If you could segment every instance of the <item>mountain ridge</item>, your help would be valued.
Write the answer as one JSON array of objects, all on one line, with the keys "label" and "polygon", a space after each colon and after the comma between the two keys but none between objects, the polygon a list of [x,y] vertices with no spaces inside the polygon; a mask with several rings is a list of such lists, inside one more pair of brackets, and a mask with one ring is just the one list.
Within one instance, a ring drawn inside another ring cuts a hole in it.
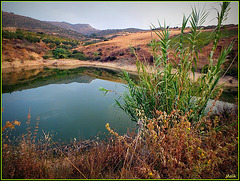
[{"label": "mountain ridge", "polygon": [[84,35],[78,32],[71,30],[67,30],[63,28],[56,26],[52,25],[52,24],[29,17],[7,12],[2,11],[2,28],[7,27],[15,27],[19,28],[28,29],[35,32],[42,32],[65,37],[77,39],[84,39]]},{"label": "mountain ridge", "polygon": [[70,30],[76,31],[82,34],[86,35],[90,35],[94,33],[98,33],[99,32],[103,30],[98,30],[92,27],[90,26],[92,25],[86,24],[82,24],[78,23],[76,24],[72,24],[67,22],[61,21],[63,22],[51,21],[44,21],[46,22],[59,27],[67,29],[72,29]]},{"label": "mountain ridge", "polygon": [[146,31],[146,30],[135,28],[116,29],[112,29],[100,30],[93,28],[91,25],[87,24],[82,24],[78,23],[76,24],[72,24],[67,22],[61,21],[63,22],[51,21],[45,21],[56,26],[58,26],[62,28],[70,29],[76,31],[85,35],[88,35],[95,34],[99,36],[103,36],[111,34],[123,33],[125,32],[134,33],[142,31]]},{"label": "mountain ridge", "polygon": [[96,34],[98,36],[104,36],[112,34],[124,33],[128,32],[130,33],[134,33],[142,31],[146,31],[146,30],[134,28],[116,29],[111,29],[101,30],[93,28],[91,25],[87,24],[80,24],[82,23],[72,24],[67,22],[61,21],[63,22],[53,21],[43,21],[39,20],[26,16],[19,15],[14,13],[2,11],[2,27],[12,27],[23,28],[31,30],[36,32],[38,31],[42,31],[46,33],[55,34],[57,34],[61,36],[65,36],[74,38],[79,39],[81,38],[84,39],[84,36],[88,36],[92,34]]}]

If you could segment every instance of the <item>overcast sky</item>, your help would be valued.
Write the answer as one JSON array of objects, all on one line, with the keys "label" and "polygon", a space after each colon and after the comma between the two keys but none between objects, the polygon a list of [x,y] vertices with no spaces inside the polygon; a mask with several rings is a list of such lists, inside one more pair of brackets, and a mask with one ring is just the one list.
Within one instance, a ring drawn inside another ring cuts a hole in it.
[{"label": "overcast sky", "polygon": [[[214,8],[220,9],[220,2],[208,2],[204,1],[186,2],[171,2],[167,1],[139,2],[136,1],[132,2],[85,2],[77,1],[53,2],[2,2],[2,11],[10,12],[44,21],[64,21],[73,24],[89,24],[94,28],[102,30],[107,29],[137,28],[144,29],[149,29],[150,24],[152,23],[158,27],[158,19],[162,25],[165,21],[168,26],[172,27],[177,26],[181,26],[182,18],[183,14],[189,15],[191,11],[191,7],[195,6],[201,8],[205,5],[206,10],[211,11],[204,25],[212,25],[216,24],[216,16],[217,12]],[[230,4],[231,9],[229,13],[228,19],[224,24],[238,24],[238,9],[239,3],[236,1]]]}]

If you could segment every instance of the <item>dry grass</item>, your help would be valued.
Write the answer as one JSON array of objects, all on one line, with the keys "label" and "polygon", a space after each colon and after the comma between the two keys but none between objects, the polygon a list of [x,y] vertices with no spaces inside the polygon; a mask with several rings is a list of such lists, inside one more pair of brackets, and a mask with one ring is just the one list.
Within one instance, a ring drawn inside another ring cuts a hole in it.
[{"label": "dry grass", "polygon": [[[68,179],[73,178],[82,179],[86,178],[91,179],[146,179],[150,178],[157,179],[205,179],[210,178],[215,179],[219,178],[223,179],[230,176],[238,178],[238,124],[237,109],[229,111],[231,112],[226,111],[218,115],[207,116],[200,121],[199,124],[192,124],[188,121],[188,117],[191,116],[191,111],[182,117],[179,111],[175,110],[169,115],[157,110],[158,118],[151,120],[145,119],[144,111],[139,112],[140,117],[138,133],[130,132],[122,137],[112,130],[108,124],[106,126],[112,136],[108,141],[75,141],[69,145],[58,146],[57,143],[53,142],[50,135],[45,132],[45,138],[41,140],[36,140],[36,135],[38,132],[38,121],[34,131],[28,130],[27,134],[19,138],[19,140],[11,140],[8,136],[12,129],[17,129],[16,125],[21,125],[18,121],[9,122],[3,127],[2,166],[2,177],[5,179],[17,178],[26,179]],[[29,111],[27,124],[31,121],[31,116]],[[14,141],[19,144],[12,144]]]}]

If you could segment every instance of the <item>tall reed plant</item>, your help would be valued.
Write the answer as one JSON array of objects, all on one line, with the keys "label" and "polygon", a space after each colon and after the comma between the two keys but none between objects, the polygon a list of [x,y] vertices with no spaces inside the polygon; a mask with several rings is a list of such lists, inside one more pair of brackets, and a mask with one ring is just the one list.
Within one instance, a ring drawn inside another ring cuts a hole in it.
[{"label": "tall reed plant", "polygon": [[[190,111],[193,113],[189,119],[192,122],[196,122],[207,114],[206,109],[207,103],[212,96],[217,95],[221,87],[217,85],[221,76],[221,66],[226,62],[227,56],[232,49],[233,43],[221,51],[216,64],[213,63],[213,54],[214,54],[221,35],[221,31],[222,23],[226,18],[227,13],[230,9],[229,2],[223,2],[221,5],[221,10],[217,12],[217,17],[218,23],[216,27],[213,31],[214,39],[213,46],[208,58],[209,64],[206,74],[202,74],[196,81],[195,72],[199,59],[199,55],[200,49],[197,45],[197,39],[200,35],[202,31],[202,26],[205,21],[208,14],[204,9],[198,11],[196,8],[192,8],[192,13],[187,17],[183,16],[181,31],[179,35],[179,41],[175,46],[175,52],[170,54],[170,43],[171,41],[169,28],[164,25],[163,28],[159,22],[159,29],[152,25],[152,31],[158,36],[158,41],[152,41],[151,45],[154,61],[154,66],[149,66],[143,62],[140,62],[133,48],[132,49],[136,56],[136,64],[138,72],[139,81],[137,83],[132,80],[127,72],[123,72],[122,78],[126,83],[127,91],[122,95],[123,103],[116,100],[118,106],[131,116],[132,120],[137,121],[139,117],[136,110],[143,110],[148,119],[156,118],[156,111],[162,111],[168,114],[175,110],[180,110],[184,114]],[[190,23],[190,32],[188,35],[189,46],[183,46],[183,36],[186,29],[187,23]]]}]

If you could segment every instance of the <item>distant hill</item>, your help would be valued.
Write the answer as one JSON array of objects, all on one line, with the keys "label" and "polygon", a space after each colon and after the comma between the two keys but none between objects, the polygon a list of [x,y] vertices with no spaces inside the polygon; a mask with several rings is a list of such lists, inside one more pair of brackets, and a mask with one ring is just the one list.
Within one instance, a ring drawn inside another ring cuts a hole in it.
[{"label": "distant hill", "polygon": [[109,35],[129,32],[130,33],[136,33],[145,30],[133,28],[121,29],[117,29],[99,30],[92,27],[88,24],[72,24],[65,22],[56,22],[46,21],[51,24],[59,27],[76,31],[85,35],[90,35],[94,33],[99,36],[104,36]]},{"label": "distant hill", "polygon": [[99,36],[103,36],[112,34],[127,33],[125,32],[131,33],[135,33],[143,31],[147,31],[145,30],[134,28],[128,28],[126,29],[113,29],[103,30],[97,33],[95,33]]},{"label": "distant hill", "polygon": [[59,27],[66,29],[68,29],[79,32],[80,33],[86,35],[91,35],[93,33],[97,33],[101,31],[102,30],[98,30],[92,27],[88,24],[72,24],[65,22],[58,22],[46,21],[46,22]]},{"label": "distant hill", "polygon": [[14,27],[26,29],[31,30],[37,32],[43,32],[48,34],[55,35],[62,37],[66,37],[76,39],[83,39],[84,37],[81,33],[71,30],[67,30],[67,29],[52,25],[52,24],[42,21],[28,17],[15,14],[14,13],[2,12],[2,27]]},{"label": "distant hill", "polygon": [[2,12],[2,27],[15,27],[29,30],[37,32],[43,32],[48,34],[77,39],[81,39],[81,40],[85,38],[84,35],[90,35],[94,33],[98,36],[114,35],[128,32],[129,33],[136,33],[141,31],[145,31],[145,30],[134,28],[121,29],[117,29],[99,30],[92,27],[88,24],[72,24],[65,22],[64,22],[42,21],[28,17],[15,14],[14,13]]}]

